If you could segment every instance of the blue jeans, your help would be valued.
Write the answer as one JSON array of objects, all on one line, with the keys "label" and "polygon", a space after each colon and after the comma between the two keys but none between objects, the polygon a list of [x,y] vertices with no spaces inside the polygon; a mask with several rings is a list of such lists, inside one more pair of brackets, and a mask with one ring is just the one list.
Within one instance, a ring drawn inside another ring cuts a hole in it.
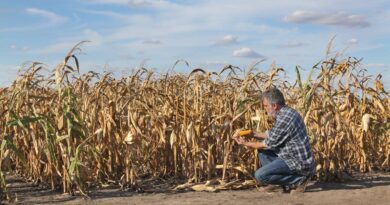
[{"label": "blue jeans", "polygon": [[255,177],[258,182],[263,184],[286,185],[294,185],[299,183],[303,181],[306,177],[298,174],[290,170],[286,163],[276,155],[273,151],[269,150],[259,150],[258,155],[261,166],[255,173]]}]

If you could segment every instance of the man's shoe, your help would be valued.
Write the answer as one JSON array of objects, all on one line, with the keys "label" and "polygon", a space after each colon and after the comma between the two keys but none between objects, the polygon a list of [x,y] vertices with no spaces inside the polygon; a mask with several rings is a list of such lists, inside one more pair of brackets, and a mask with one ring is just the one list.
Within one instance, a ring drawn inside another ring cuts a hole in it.
[{"label": "man's shoe", "polygon": [[305,179],[302,183],[299,184],[290,191],[290,194],[300,194],[305,192],[307,184],[309,183],[310,179],[311,178],[309,178]]}]

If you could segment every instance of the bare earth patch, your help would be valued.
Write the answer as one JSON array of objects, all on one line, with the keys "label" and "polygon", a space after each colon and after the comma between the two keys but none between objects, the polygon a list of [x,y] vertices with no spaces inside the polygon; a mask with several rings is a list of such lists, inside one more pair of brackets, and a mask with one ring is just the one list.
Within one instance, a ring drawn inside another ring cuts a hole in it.
[{"label": "bare earth patch", "polygon": [[115,187],[109,187],[93,191],[90,195],[92,199],[85,199],[79,196],[72,196],[68,194],[62,194],[57,191],[53,191],[28,183],[23,182],[19,177],[8,177],[9,190],[17,196],[17,202],[14,204],[67,204],[71,205],[82,204],[113,204],[117,205],[124,204],[154,204],[185,205],[194,204],[198,205],[203,204],[219,204],[223,205],[238,204],[291,204],[295,205],[304,204],[338,204],[355,205],[359,204],[380,205],[388,205],[390,201],[390,173],[379,173],[381,174],[359,175],[354,177],[354,179],[341,183],[310,183],[305,193],[300,195],[293,195],[282,193],[277,193],[269,194],[260,192],[255,188],[243,190],[232,190],[209,193],[210,192],[196,192],[192,191],[182,192],[175,192],[169,191],[162,192],[156,189],[154,193],[138,193],[134,190],[130,191],[122,191]]}]

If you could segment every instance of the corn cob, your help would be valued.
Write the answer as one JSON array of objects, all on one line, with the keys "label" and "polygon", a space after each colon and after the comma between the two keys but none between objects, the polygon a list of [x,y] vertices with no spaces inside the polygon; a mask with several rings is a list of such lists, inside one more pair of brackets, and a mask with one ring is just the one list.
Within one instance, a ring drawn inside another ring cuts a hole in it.
[{"label": "corn cob", "polygon": [[239,132],[239,134],[241,137],[246,136],[248,136],[253,134],[253,131],[251,130],[243,130]]}]

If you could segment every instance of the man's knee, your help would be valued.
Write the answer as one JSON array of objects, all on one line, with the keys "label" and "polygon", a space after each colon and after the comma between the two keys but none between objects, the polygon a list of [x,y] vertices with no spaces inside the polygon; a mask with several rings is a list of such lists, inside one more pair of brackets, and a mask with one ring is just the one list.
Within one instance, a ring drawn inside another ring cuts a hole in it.
[{"label": "man's knee", "polygon": [[264,184],[268,184],[269,180],[269,178],[268,174],[266,174],[261,168],[257,170],[256,169],[255,175],[254,173],[256,179],[258,183]]}]

